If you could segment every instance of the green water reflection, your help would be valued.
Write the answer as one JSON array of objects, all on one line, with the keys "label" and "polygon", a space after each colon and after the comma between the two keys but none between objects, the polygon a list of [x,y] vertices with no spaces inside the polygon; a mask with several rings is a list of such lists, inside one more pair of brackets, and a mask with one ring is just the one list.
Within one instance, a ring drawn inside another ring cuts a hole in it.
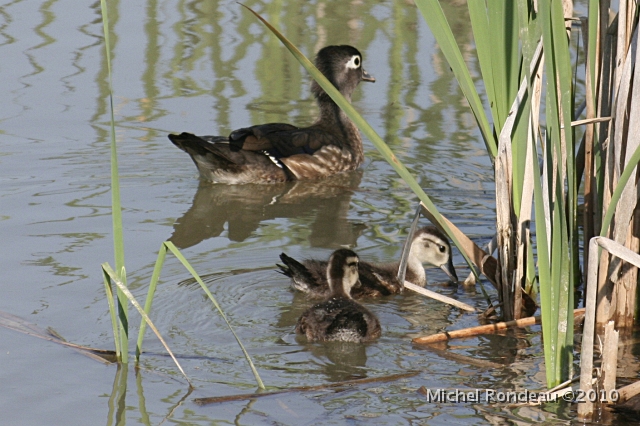
[{"label": "green water reflection", "polygon": [[[234,1],[149,0],[144,2],[109,1],[114,94],[128,277],[136,297],[143,300],[161,241],[172,239],[207,282],[252,356],[267,386],[286,387],[385,375],[415,369],[425,372],[413,379],[338,392],[325,392],[229,404],[213,408],[195,406],[157,341],[147,335],[143,372],[135,375],[64,356],[40,346],[20,358],[10,356],[23,342],[12,335],[0,337],[0,351],[7,359],[0,374],[3,383],[19,383],[0,395],[0,408],[8,424],[68,424],[70,419],[107,419],[107,423],[160,423],[162,419],[193,424],[217,422],[300,424],[379,418],[389,423],[465,420],[482,425],[487,417],[503,418],[502,411],[427,404],[416,391],[420,386],[461,387],[460,377],[473,377],[473,386],[537,386],[539,343],[529,346],[501,338],[473,340],[448,349],[505,365],[500,373],[448,360],[408,344],[410,337],[448,327],[474,326],[476,320],[453,309],[409,294],[369,303],[384,325],[381,341],[351,351],[297,341],[292,331],[298,315],[312,302],[290,291],[287,280],[273,271],[282,250],[297,258],[326,257],[337,246],[352,246],[368,261],[395,261],[415,206],[415,198],[366,140],[366,164],[361,170],[316,183],[234,187],[201,183],[190,159],[167,140],[167,132],[190,131],[199,134],[224,134],[243,126],[271,121],[310,125],[317,113],[308,75],[267,29]],[[111,328],[98,265],[112,257],[108,158],[109,122],[107,73],[99,1],[86,4],[66,0],[30,2],[20,0],[0,5],[0,55],[12,61],[0,64],[2,103],[0,107],[0,238],[16,245],[3,253],[0,309],[59,330],[69,341],[109,348]],[[326,44],[353,44],[363,53],[365,66],[378,82],[357,88],[353,104],[415,174],[444,214],[481,243],[491,237],[493,226],[492,172],[473,119],[449,69],[412,1],[251,1],[245,3],[272,22],[310,58]],[[168,258],[151,315],[197,387],[192,398],[252,392],[255,386],[237,345],[198,288],[184,284],[189,276],[175,260]],[[443,2],[465,55],[473,51],[464,1]],[[435,290],[478,307],[485,302],[475,291],[446,286],[437,270],[427,271]],[[50,403],[32,406],[34,397]],[[510,353],[501,354],[507,341]]]}]

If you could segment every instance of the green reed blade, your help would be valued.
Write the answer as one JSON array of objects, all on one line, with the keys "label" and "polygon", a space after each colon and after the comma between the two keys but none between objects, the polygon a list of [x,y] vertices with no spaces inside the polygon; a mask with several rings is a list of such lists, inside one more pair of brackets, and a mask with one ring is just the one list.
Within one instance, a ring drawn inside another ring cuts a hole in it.
[{"label": "green reed blade", "polygon": [[580,275],[578,244],[579,240],[577,221],[577,196],[578,187],[576,179],[574,156],[575,150],[573,128],[571,124],[573,118],[574,100],[572,63],[565,23],[564,12],[561,2],[552,2],[551,17],[552,21],[555,61],[557,65],[559,94],[560,98],[558,103],[562,113],[561,131],[564,138],[564,145],[563,152],[566,181],[558,189],[558,197],[562,197],[564,202],[560,224],[563,233],[561,239],[562,248],[558,257],[559,264],[562,269],[561,280],[558,284],[558,346],[560,350],[556,367],[556,385],[571,378],[573,361],[573,304],[574,284]]},{"label": "green reed blade", "polygon": [[[107,67],[108,73],[108,82],[110,114],[111,177],[112,209],[112,221],[114,245],[114,253],[116,269],[120,281],[126,286],[126,275],[125,270],[122,216],[118,167],[115,133],[115,124],[113,100],[111,60],[111,47],[109,33],[109,24],[107,3],[106,0],[101,0],[101,8]],[[120,321],[120,337],[122,350],[120,362],[128,363],[128,307],[127,300],[118,287],[117,295],[118,297],[118,305]]]},{"label": "green reed blade", "polygon": [[487,119],[482,103],[476,89],[472,78],[465,63],[443,11],[437,0],[414,0],[417,6],[432,32],[459,83],[461,89],[466,98],[475,117],[482,135],[488,152],[493,160],[497,154],[497,141]]},{"label": "green reed blade", "polygon": [[422,206],[418,204],[413,220],[404,245],[403,246],[401,253],[397,275],[397,280],[403,287],[404,283],[406,274],[406,269],[409,255],[414,234],[417,228],[419,220],[421,213]]},{"label": "green reed blade", "polygon": [[103,281],[105,286],[105,290],[109,308],[113,331],[116,355],[116,359],[120,359],[121,357],[120,343],[118,322],[116,316],[116,309],[113,296],[112,291],[110,284],[110,278],[108,274],[103,270]]},{"label": "green reed blade", "polygon": [[[574,281],[578,278],[577,225],[576,214],[577,186],[575,180],[573,133],[571,126],[572,110],[571,63],[561,3],[541,2],[539,12],[541,21],[547,79],[547,91],[546,114],[548,135],[546,139],[545,160],[550,171],[555,174],[555,185],[549,185],[548,199],[552,210],[551,239],[548,243],[550,258],[550,281],[540,280],[540,290],[542,303],[542,320],[545,343],[544,347],[546,367],[547,386],[552,387],[567,379],[571,369],[573,344],[573,293]],[[543,266],[540,262],[541,275]],[[542,217],[536,216],[540,222]]]},{"label": "green reed blade", "polygon": [[[166,257],[167,249],[164,243],[163,243],[158,254],[152,275],[145,303],[144,310],[147,315],[149,315],[160,275]],[[136,363],[138,363],[142,349],[142,345],[146,328],[146,321],[142,318],[136,346]]]},{"label": "green reed blade", "polygon": [[413,176],[364,118],[352,106],[323,74],[282,34],[261,16],[247,6],[242,5],[259,19],[287,48],[322,88],[372,143],[382,156],[391,166],[431,212],[441,228],[445,230],[452,241],[459,249],[465,260],[472,270],[474,270],[471,261],[462,248],[462,246],[443,220],[441,214]]},{"label": "green reed blade", "polygon": [[[540,302],[542,314],[549,316],[549,312],[551,305],[551,296],[549,290],[549,283],[551,282],[550,261],[550,249],[545,218],[544,199],[548,194],[543,190],[542,179],[538,163],[538,153],[535,141],[533,138],[531,141],[533,153],[531,160],[533,163],[534,185],[534,197],[535,217],[539,219],[535,221],[536,233],[538,270],[540,295]],[[550,321],[542,321],[543,336],[551,336]],[[545,351],[545,359],[546,365],[552,365],[551,360],[551,355]],[[549,382],[549,377],[547,374],[547,379]]]},{"label": "green reed blade", "polygon": [[248,362],[260,389],[266,389],[259,375],[257,370],[244,346],[235,332],[223,311],[214,297],[195,270],[173,243],[169,241],[166,241],[162,244],[175,255],[196,280],[212,302],[220,314],[235,338]]},{"label": "green reed blade", "polygon": [[619,178],[617,185],[611,197],[611,199],[603,220],[601,228],[600,236],[606,237],[611,222],[621,196],[624,189],[632,175],[635,175],[635,168],[640,162],[640,146],[634,152]]},{"label": "green reed blade", "polygon": [[165,348],[182,374],[190,385],[192,386],[191,382],[165,341],[149,317],[126,286],[120,280],[109,264],[105,262],[102,264],[102,268],[105,274],[107,274],[116,285],[120,289],[124,295],[138,311],[144,320],[154,332]]}]

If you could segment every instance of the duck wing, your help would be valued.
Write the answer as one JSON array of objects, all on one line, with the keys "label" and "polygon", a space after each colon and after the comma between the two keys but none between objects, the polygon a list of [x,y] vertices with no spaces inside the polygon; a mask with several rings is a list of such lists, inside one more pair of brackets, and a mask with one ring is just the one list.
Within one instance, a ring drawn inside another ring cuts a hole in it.
[{"label": "duck wing", "polygon": [[332,133],[318,127],[299,128],[290,124],[280,123],[270,123],[239,129],[232,132],[228,139],[232,151],[266,151],[277,159],[298,154],[313,154],[322,147],[328,145],[340,145],[340,139]]},{"label": "duck wing", "polygon": [[375,265],[364,262],[360,262],[358,268],[359,278],[361,285],[352,289],[351,294],[353,298],[386,296],[394,294],[400,293],[402,289],[396,277],[397,272],[388,267]]},{"label": "duck wing", "polygon": [[299,129],[298,127],[285,123],[271,123],[252,126],[235,130],[229,136],[228,140],[232,151],[246,150],[251,151],[260,151],[274,148],[272,140],[277,138],[279,134]]},{"label": "duck wing", "polygon": [[243,183],[265,183],[284,182],[288,180],[288,176],[281,164],[263,151],[257,152],[240,150],[235,152],[231,150],[228,138],[219,136],[197,136],[185,132],[178,135],[170,133],[169,138],[178,148],[188,153],[197,167],[200,174],[203,178],[210,181],[234,184]]}]

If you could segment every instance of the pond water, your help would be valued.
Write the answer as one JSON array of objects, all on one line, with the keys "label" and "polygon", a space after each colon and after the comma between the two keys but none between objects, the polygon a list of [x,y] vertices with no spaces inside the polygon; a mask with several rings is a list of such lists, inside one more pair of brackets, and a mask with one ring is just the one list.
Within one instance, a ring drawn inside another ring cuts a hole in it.
[{"label": "pond water", "polygon": [[[296,258],[326,258],[335,247],[351,246],[367,261],[397,260],[418,199],[365,139],[366,164],[358,171],[317,183],[232,186],[201,183],[189,157],[170,143],[166,133],[226,134],[238,127],[272,121],[307,125],[318,112],[309,92],[310,79],[283,45],[235,1],[110,2],[114,104],[116,114],[127,273],[130,287],[139,301],[144,299],[160,245],[171,239],[205,280],[251,355],[265,384],[272,389],[315,385],[417,371],[416,375],[392,381],[200,406],[192,399],[254,392],[257,385],[234,339],[197,284],[175,258],[168,255],[151,316],[196,387],[192,393],[156,339],[148,330],[141,371],[105,366],[70,349],[0,327],[0,410],[5,424],[127,424],[189,423],[338,424],[363,421],[388,424],[502,424],[538,422],[565,423],[573,416],[567,404],[549,404],[538,407],[509,407],[499,404],[430,402],[417,389],[543,390],[544,374],[540,329],[462,340],[431,350],[412,346],[411,337],[478,324],[475,316],[411,293],[366,303],[382,322],[383,338],[368,345],[312,345],[294,337],[295,320],[312,302],[290,290],[287,278],[274,271],[282,251]],[[2,240],[0,310],[43,328],[51,327],[70,342],[98,348],[114,348],[100,265],[113,259],[110,207],[109,120],[107,73],[99,2],[15,1],[0,5],[0,90],[3,100],[0,109],[0,236]],[[278,27],[309,57],[326,44],[354,44],[364,55],[364,65],[378,82],[359,85],[353,104],[411,170],[444,215],[480,245],[490,240],[494,226],[493,172],[473,118],[432,35],[411,1],[331,1],[245,2]],[[429,269],[430,288],[484,310],[486,305],[480,289],[449,285],[440,269]],[[465,6],[454,0],[442,2],[465,52],[473,52]],[[457,250],[454,259],[460,278],[469,273]],[[498,364],[493,367],[450,357],[451,353]],[[132,336],[136,336],[139,317],[132,312]]]}]

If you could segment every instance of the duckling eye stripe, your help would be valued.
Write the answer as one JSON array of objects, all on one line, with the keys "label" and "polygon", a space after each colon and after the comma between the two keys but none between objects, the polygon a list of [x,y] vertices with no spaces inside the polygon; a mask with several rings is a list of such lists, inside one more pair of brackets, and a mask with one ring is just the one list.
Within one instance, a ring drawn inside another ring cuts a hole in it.
[{"label": "duckling eye stripe", "polygon": [[351,58],[347,64],[346,63],[346,68],[353,69],[358,69],[360,66],[360,61],[361,63],[360,57],[359,55],[355,55],[351,57]]}]

